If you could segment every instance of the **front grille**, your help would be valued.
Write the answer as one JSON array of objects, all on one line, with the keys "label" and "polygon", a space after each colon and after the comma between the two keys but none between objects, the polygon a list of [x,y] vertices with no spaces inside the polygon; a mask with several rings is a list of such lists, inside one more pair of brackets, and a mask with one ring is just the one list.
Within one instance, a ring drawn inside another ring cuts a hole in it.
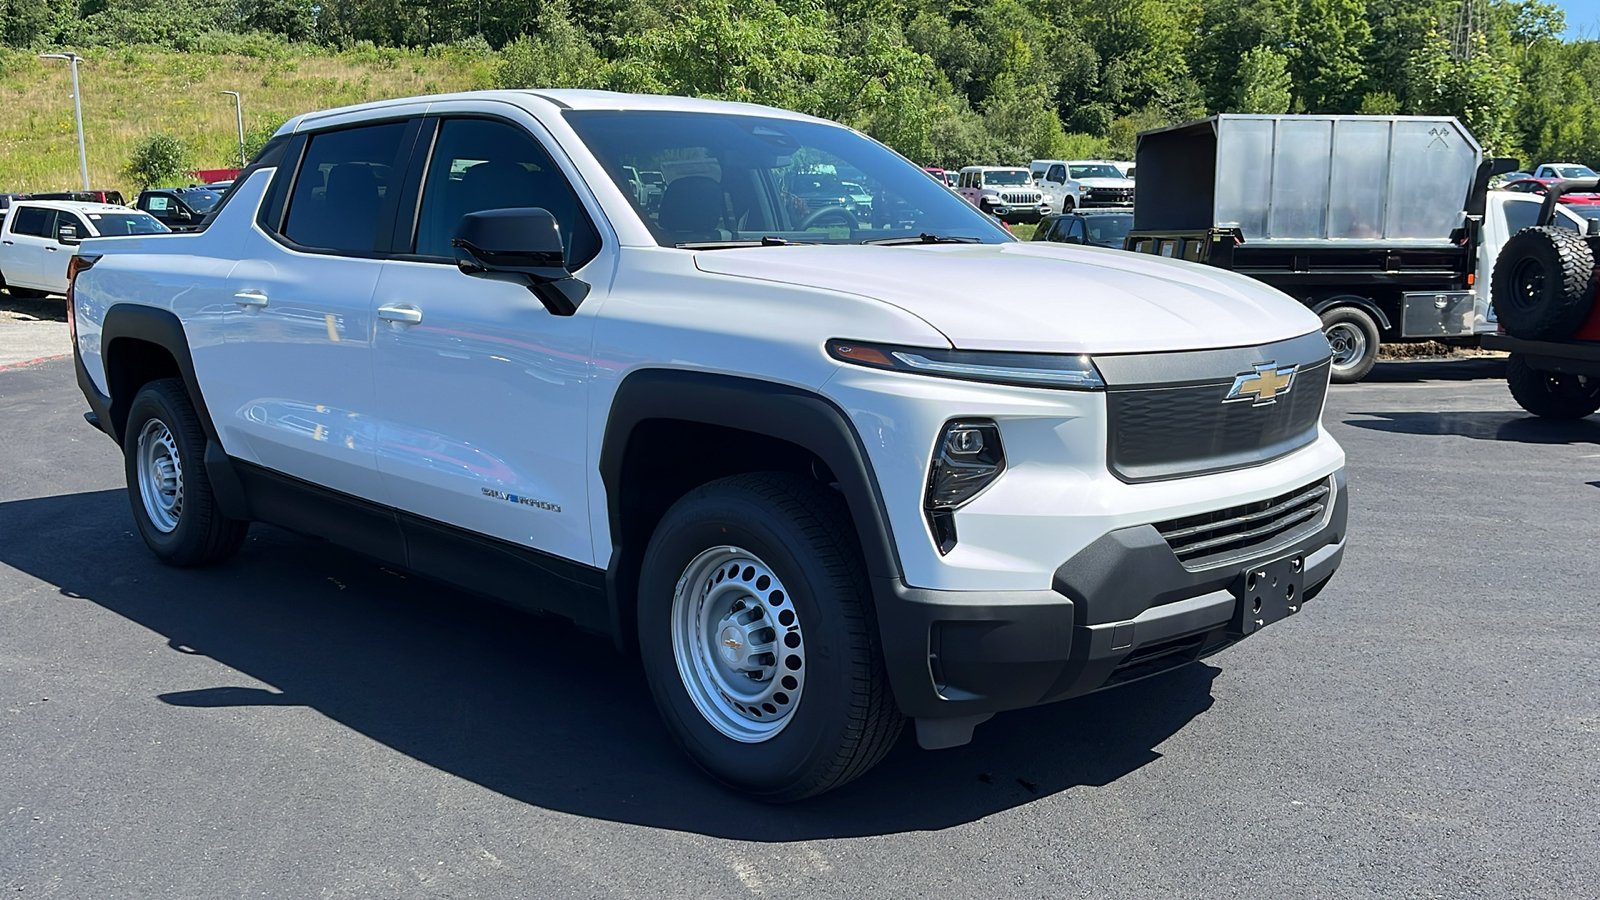
[{"label": "front grille", "polygon": [[1111,469],[1122,481],[1137,483],[1210,473],[1260,464],[1285,455],[1315,440],[1328,382],[1328,364],[1326,360],[1297,370],[1291,389],[1269,404],[1258,406],[1248,402],[1223,402],[1233,383],[1233,378],[1174,386],[1157,384],[1121,389],[1114,386],[1106,391],[1109,423],[1108,460]]},{"label": "front grille", "polygon": [[1104,203],[1133,203],[1134,189],[1124,188],[1090,188],[1087,192],[1089,201]]},{"label": "front grille", "polygon": [[1267,553],[1316,531],[1325,521],[1334,498],[1332,478],[1325,478],[1269,499],[1159,523],[1154,526],[1186,569],[1201,569]]},{"label": "front grille", "polygon": [[1003,201],[1009,204],[1026,205],[1036,204],[1040,203],[1042,199],[1042,195],[1034,193],[1007,193],[1002,195]]}]

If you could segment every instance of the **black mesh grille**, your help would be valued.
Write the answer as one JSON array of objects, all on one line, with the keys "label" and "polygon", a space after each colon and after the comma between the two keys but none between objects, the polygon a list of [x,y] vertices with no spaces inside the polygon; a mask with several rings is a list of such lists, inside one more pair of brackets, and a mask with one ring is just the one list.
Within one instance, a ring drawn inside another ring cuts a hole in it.
[{"label": "black mesh grille", "polygon": [[1270,499],[1159,523],[1155,526],[1184,567],[1198,569],[1270,551],[1275,546],[1289,543],[1314,531],[1322,525],[1334,496],[1332,479],[1323,479]]},{"label": "black mesh grille", "polygon": [[1108,461],[1113,472],[1126,482],[1146,482],[1215,472],[1265,463],[1314,441],[1327,387],[1328,369],[1325,363],[1297,371],[1291,390],[1269,405],[1255,406],[1248,402],[1222,402],[1232,385],[1232,379],[1197,385],[1108,390]]},{"label": "black mesh grille", "polygon": [[1126,188],[1089,188],[1086,192],[1089,200],[1093,202],[1104,203],[1133,203],[1133,190]]}]

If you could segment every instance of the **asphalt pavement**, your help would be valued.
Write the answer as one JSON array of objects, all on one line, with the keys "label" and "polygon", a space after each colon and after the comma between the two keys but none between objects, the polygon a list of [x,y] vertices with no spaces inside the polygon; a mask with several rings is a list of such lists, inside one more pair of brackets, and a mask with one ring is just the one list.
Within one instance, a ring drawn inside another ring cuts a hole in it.
[{"label": "asphalt pavement", "polygon": [[87,425],[68,359],[0,370],[0,890],[7,897],[663,897],[1594,898],[1600,877],[1600,419],[1562,424],[1526,418],[1510,401],[1496,360],[1381,363],[1369,383],[1332,390],[1326,421],[1349,452],[1352,539],[1343,570],[1305,611],[1198,665],[1098,695],[997,717],[966,748],[926,753],[907,737],[873,773],[833,794],[786,808],[749,803],[710,784],[669,744],[635,664],[570,626],[521,615],[379,566],[327,544],[259,525],[233,562],[206,570],[160,567],[133,532],[118,448]]}]

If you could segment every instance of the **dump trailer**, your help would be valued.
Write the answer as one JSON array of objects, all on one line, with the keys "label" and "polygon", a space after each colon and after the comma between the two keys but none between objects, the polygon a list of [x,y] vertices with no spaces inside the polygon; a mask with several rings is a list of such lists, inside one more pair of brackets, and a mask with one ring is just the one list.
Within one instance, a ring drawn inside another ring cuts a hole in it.
[{"label": "dump trailer", "polygon": [[1493,258],[1483,253],[1483,223],[1489,177],[1515,168],[1515,160],[1484,160],[1480,146],[1455,117],[1391,116],[1225,115],[1141,133],[1136,144],[1140,186],[1125,249],[1200,262],[1248,275],[1290,294],[1319,314],[1334,352],[1333,381],[1358,382],[1371,370],[1380,343],[1432,339],[1469,342],[1496,328],[1486,291],[1476,290],[1492,269]]}]

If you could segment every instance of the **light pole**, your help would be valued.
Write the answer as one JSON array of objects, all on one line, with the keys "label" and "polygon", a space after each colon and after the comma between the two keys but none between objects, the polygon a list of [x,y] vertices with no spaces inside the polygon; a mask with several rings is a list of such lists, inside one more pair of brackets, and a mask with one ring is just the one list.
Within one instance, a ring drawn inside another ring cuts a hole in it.
[{"label": "light pole", "polygon": [[75,107],[76,127],[81,174],[84,191],[91,190],[87,169],[78,68],[78,63],[83,59],[73,52],[40,54],[40,59],[63,59],[71,63],[73,86],[73,96]]},{"label": "light pole", "polygon": [[242,97],[238,91],[221,91],[218,93],[232,96],[235,102],[236,110],[236,118],[238,133],[240,168],[242,169],[248,164],[245,155],[245,139],[242,122]]}]

